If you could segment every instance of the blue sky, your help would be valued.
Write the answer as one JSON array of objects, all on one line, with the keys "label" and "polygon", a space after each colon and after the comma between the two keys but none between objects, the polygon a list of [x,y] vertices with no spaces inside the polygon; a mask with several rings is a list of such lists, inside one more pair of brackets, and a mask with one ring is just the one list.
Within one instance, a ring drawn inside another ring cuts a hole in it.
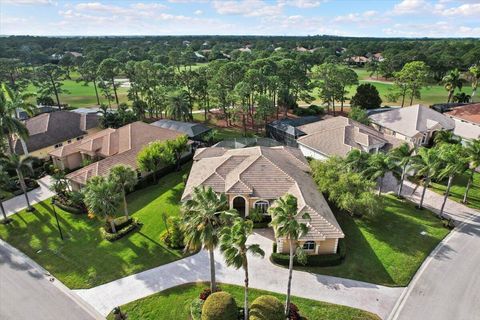
[{"label": "blue sky", "polygon": [[188,35],[205,34],[236,35],[314,35],[321,34],[355,36],[392,37],[480,37],[480,0],[372,0],[366,1],[332,0],[193,0],[134,1],[126,0],[109,1],[95,0],[91,1],[33,0],[0,0],[0,34],[5,35],[148,35]]}]

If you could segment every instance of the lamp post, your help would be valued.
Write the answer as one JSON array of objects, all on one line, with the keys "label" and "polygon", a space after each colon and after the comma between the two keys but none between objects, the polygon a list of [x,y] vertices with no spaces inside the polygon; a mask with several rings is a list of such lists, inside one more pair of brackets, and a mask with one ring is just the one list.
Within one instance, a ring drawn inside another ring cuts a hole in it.
[{"label": "lamp post", "polygon": [[56,220],[57,226],[60,236],[61,239],[64,240],[63,235],[59,222],[55,207],[55,200],[53,197],[51,201],[52,207],[54,214]]}]

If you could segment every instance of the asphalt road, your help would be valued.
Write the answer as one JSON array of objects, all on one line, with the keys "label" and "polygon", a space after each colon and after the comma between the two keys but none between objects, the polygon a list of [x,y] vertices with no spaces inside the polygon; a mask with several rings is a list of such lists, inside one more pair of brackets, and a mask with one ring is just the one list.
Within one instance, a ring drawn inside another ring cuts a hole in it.
[{"label": "asphalt road", "polygon": [[468,222],[450,235],[444,246],[439,248],[419,275],[412,282],[408,292],[393,319],[406,320],[413,320],[417,319],[426,320],[480,320],[480,216],[472,221]]},{"label": "asphalt road", "polygon": [[89,310],[88,306],[61,284],[55,284],[50,281],[51,278],[44,274],[43,270],[39,269],[26,258],[0,240],[0,319],[5,320],[21,320],[25,319],[48,320],[64,319],[75,320],[79,320],[102,319],[95,314],[96,313]]}]

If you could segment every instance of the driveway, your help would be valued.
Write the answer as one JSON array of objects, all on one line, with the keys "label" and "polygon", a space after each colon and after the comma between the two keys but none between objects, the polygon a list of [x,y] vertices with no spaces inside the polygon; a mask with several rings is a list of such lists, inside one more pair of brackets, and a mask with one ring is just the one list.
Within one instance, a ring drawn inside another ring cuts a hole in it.
[{"label": "driveway", "polygon": [[[39,187],[35,189],[28,192],[29,199],[31,204],[32,205],[45,200],[53,196],[55,194],[48,188],[51,184],[51,176],[46,176],[36,181],[39,183]],[[24,194],[21,194],[3,202],[3,205],[5,209],[7,216],[11,215],[24,209],[28,206],[27,205]],[[0,219],[4,219],[1,216]]]},{"label": "driveway", "polygon": [[[189,282],[209,281],[209,271],[208,254],[203,251],[197,254],[178,261],[133,275],[90,289],[75,291],[102,314],[106,315],[115,307],[172,287]],[[293,272],[292,295],[349,306],[369,311],[377,314],[384,318],[389,314],[404,288],[390,288],[358,281],[350,280],[298,271]],[[249,256],[250,287],[282,293],[286,292],[288,269],[273,265],[268,258],[272,250],[273,231],[266,229],[258,230],[248,241],[260,244],[266,255],[264,259]],[[243,272],[226,266],[221,255],[217,250],[216,255],[216,271],[217,281],[232,284],[243,285]]]},{"label": "driveway", "polygon": [[[402,320],[418,319],[427,320],[467,320],[480,319],[480,274],[478,270],[480,263],[480,212],[448,199],[444,213],[461,224],[449,234],[431,254],[423,264],[406,290],[397,303],[389,319]],[[426,207],[437,213],[444,197],[428,189],[425,198]],[[418,203],[421,190],[420,188],[412,195],[415,185],[407,181],[404,190],[406,197]]]},{"label": "driveway", "polygon": [[48,275],[46,271],[20,252],[6,243],[0,240],[0,319],[7,320],[24,320],[28,319],[45,320],[67,319],[74,320],[105,319],[102,316],[62,284]]}]

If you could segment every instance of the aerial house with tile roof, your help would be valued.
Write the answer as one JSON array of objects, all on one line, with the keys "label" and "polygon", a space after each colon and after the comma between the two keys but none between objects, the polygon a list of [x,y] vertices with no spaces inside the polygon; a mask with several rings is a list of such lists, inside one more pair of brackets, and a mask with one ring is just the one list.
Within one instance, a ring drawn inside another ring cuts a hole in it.
[{"label": "aerial house with tile roof", "polygon": [[[299,244],[310,254],[327,254],[336,253],[339,239],[345,237],[323,195],[319,192],[310,174],[310,168],[305,158],[299,149],[285,146],[270,147],[257,146],[238,149],[228,149],[220,147],[201,148],[196,151],[190,174],[182,197],[182,201],[189,199],[195,187],[201,186],[210,187],[216,192],[226,194],[231,208],[235,208],[242,217],[247,217],[254,208],[268,215],[268,208],[279,198],[286,194],[291,194],[298,199],[298,212],[308,212],[311,219],[303,221],[309,226],[309,232],[299,240]],[[284,238],[277,238],[277,252],[285,253],[289,251],[288,241]]]},{"label": "aerial house with tile roof", "polygon": [[[63,146],[49,153],[54,163],[58,168],[72,170],[79,168],[66,176],[74,190],[80,189],[91,177],[99,175],[106,175],[112,167],[119,164],[128,165],[134,169],[138,168],[136,158],[139,151],[150,142],[174,139],[183,135],[180,132],[150,125],[140,121],[138,121],[116,129],[108,128],[74,143]],[[82,167],[85,163],[89,164]]]}]

